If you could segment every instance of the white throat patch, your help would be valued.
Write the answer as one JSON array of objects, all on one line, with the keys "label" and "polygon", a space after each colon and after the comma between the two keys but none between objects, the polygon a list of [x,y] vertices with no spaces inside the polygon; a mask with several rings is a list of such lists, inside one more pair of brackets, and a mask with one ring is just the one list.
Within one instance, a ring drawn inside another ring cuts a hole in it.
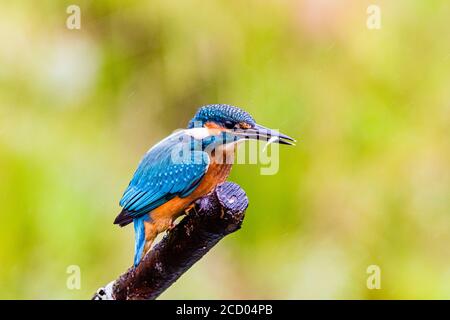
[{"label": "white throat patch", "polygon": [[191,136],[195,139],[199,140],[204,139],[210,136],[218,135],[221,131],[220,129],[215,129],[200,127],[201,128],[197,128],[185,129],[184,131],[187,135]]}]

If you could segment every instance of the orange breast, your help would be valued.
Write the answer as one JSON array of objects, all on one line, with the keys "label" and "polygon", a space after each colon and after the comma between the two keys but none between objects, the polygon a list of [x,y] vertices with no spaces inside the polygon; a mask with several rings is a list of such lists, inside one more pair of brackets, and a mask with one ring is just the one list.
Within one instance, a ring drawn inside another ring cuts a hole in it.
[{"label": "orange breast", "polygon": [[157,229],[161,231],[165,230],[169,226],[171,221],[175,220],[179,216],[183,214],[185,209],[196,200],[209,193],[219,184],[226,180],[231,170],[232,164],[221,163],[217,163],[213,157],[205,175],[196,189],[188,196],[184,198],[176,197],[150,212],[150,215],[154,223],[158,225]]},{"label": "orange breast", "polygon": [[205,195],[210,192],[219,184],[226,180],[231,170],[232,164],[219,164],[214,162],[209,165],[208,170],[199,185],[190,196],[186,197],[191,200],[191,202]]}]

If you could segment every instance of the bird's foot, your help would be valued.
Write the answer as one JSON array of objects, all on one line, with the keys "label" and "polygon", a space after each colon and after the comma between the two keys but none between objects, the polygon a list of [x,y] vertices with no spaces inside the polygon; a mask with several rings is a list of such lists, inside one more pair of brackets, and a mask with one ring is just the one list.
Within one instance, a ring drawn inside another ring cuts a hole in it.
[{"label": "bird's foot", "polygon": [[167,231],[170,232],[175,226],[174,220],[171,220],[171,221],[168,227]]},{"label": "bird's foot", "polygon": [[190,215],[188,214],[193,211],[197,214],[198,214],[196,207],[196,203],[195,202],[191,204],[184,210],[184,211],[186,215]]}]

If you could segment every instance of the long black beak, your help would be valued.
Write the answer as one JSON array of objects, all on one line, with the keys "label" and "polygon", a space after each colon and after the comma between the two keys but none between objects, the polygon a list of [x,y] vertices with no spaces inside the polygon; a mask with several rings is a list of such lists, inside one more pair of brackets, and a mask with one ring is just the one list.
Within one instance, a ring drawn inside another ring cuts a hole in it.
[{"label": "long black beak", "polygon": [[252,128],[246,129],[235,129],[232,133],[242,138],[251,139],[255,140],[268,141],[272,139],[274,143],[289,145],[295,145],[296,140],[286,135],[275,130],[270,129],[260,125],[256,125]]}]

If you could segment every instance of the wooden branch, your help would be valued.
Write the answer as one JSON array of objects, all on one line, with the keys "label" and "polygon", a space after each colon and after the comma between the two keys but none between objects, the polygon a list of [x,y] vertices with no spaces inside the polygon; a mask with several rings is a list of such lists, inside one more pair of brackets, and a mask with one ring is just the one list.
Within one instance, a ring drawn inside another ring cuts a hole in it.
[{"label": "wooden branch", "polygon": [[155,299],[163,292],[225,236],[238,230],[241,226],[248,203],[248,199],[244,191],[237,184],[226,182],[216,187],[214,191],[197,201],[195,208],[158,243],[152,249],[143,259],[137,268],[132,267],[117,279],[106,286],[97,290],[92,300],[146,300]]}]

